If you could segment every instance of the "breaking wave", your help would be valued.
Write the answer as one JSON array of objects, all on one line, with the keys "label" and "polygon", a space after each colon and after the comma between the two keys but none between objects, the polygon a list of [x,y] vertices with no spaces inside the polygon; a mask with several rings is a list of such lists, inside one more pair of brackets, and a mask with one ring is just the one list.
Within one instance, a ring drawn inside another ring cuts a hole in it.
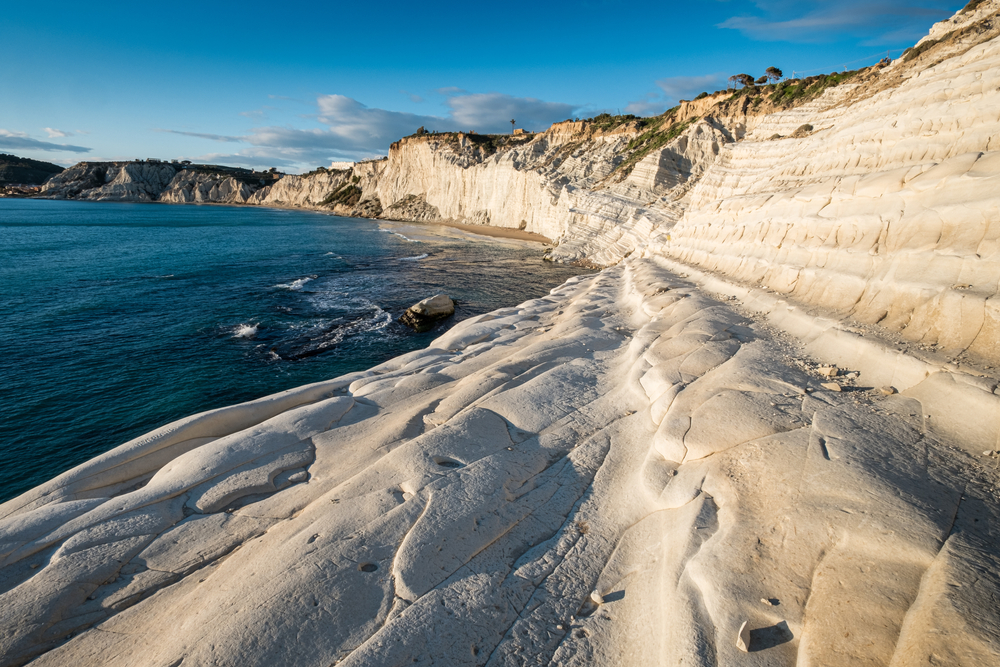
[{"label": "breaking wave", "polygon": [[318,277],[314,275],[313,276],[309,276],[295,280],[289,283],[275,285],[274,287],[285,289],[292,291],[298,291],[302,290],[303,286]]},{"label": "breaking wave", "polygon": [[258,330],[258,324],[238,324],[233,331],[233,337],[238,338],[251,338],[255,336]]},{"label": "breaking wave", "polygon": [[414,243],[420,243],[421,241],[414,239],[412,239],[398,232],[386,228],[383,232],[395,235],[409,242]]}]

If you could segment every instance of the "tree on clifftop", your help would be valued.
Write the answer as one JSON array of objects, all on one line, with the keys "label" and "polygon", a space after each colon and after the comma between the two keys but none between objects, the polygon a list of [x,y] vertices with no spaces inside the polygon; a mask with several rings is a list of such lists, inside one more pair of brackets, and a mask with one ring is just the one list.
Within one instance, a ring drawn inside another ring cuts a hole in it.
[{"label": "tree on clifftop", "polygon": [[748,74],[742,73],[730,77],[729,80],[730,86],[735,88],[737,84],[747,87],[754,86],[754,78]]},{"label": "tree on clifftop", "polygon": [[513,119],[510,121],[512,125],[512,134],[513,134],[515,126],[516,121]]},{"label": "tree on clifftop", "polygon": [[768,80],[772,82],[778,82],[783,76],[783,72],[779,68],[771,66],[773,67],[769,67],[765,70],[765,74]]}]

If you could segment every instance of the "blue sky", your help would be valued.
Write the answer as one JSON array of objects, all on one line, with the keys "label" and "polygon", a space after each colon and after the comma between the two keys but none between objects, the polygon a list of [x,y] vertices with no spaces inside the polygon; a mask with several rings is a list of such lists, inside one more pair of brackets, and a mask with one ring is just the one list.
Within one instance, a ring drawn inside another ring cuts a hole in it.
[{"label": "blue sky", "polygon": [[338,159],[356,159],[385,154],[390,142],[423,126],[435,130],[509,131],[511,117],[527,129],[540,130],[557,121],[606,111],[652,115],[702,91],[723,88],[729,75],[742,72],[760,75],[767,66],[809,74],[873,64],[889,49],[894,57],[964,5],[964,0],[705,0],[691,3],[587,0],[571,3],[348,2],[127,3],[116,0],[88,3],[55,1],[43,3],[6,3],[0,23],[0,151],[68,165],[83,160],[146,158],[185,159],[299,172]]}]

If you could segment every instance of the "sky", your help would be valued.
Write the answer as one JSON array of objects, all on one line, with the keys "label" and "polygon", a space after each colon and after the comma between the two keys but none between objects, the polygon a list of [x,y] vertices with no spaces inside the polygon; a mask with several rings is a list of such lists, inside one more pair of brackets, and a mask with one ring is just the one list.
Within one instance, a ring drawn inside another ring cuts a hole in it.
[{"label": "sky", "polygon": [[0,151],[66,165],[85,160],[176,159],[301,173],[336,160],[356,160],[385,155],[391,142],[416,130],[510,132],[511,123],[536,132],[564,119],[591,117],[603,112],[652,116],[701,92],[725,88],[729,75],[745,72],[759,77],[768,66],[777,66],[788,76],[826,73],[871,65],[889,52],[894,58],[926,34],[932,24],[959,11],[966,0],[700,0],[696,2],[587,0],[517,4],[493,2],[285,2],[252,0],[183,3],[46,1],[6,3],[0,14]]}]

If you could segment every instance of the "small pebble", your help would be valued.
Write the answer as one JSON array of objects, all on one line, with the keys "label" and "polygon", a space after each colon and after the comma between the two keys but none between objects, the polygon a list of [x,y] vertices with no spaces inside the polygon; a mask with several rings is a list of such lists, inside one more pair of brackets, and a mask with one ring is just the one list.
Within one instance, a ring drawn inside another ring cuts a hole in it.
[{"label": "small pebble", "polygon": [[832,382],[828,383],[822,383],[821,386],[825,389],[836,392],[840,392],[842,387],[837,383]]},{"label": "small pebble", "polygon": [[594,604],[599,605],[603,604],[604,600],[603,596],[601,595],[599,591],[595,590],[591,592],[590,597],[591,600]]},{"label": "small pebble", "polygon": [[881,394],[887,396],[892,395],[897,393],[897,391],[894,387],[890,386],[883,386],[880,390]]}]

